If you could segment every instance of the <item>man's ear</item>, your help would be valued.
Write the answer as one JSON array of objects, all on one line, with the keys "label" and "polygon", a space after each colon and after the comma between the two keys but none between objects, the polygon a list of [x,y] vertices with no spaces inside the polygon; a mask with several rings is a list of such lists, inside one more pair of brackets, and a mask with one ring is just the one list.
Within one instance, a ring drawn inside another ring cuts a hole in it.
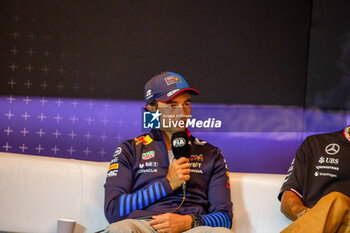
[{"label": "man's ear", "polygon": [[152,112],[155,111],[156,111],[156,106],[154,106],[147,104],[146,108],[147,110]]}]

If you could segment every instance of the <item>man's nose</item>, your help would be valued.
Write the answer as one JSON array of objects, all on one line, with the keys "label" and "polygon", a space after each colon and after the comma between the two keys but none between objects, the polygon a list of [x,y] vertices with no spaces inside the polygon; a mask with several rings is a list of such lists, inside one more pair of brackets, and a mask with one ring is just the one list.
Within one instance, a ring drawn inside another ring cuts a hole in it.
[{"label": "man's nose", "polygon": [[185,105],[181,105],[180,107],[179,105],[179,109],[178,114],[181,114],[183,118],[185,115],[191,114],[190,113],[190,109],[189,107]]},{"label": "man's nose", "polygon": [[183,106],[177,106],[176,110],[176,114],[179,115],[181,115],[185,113],[185,110]]}]

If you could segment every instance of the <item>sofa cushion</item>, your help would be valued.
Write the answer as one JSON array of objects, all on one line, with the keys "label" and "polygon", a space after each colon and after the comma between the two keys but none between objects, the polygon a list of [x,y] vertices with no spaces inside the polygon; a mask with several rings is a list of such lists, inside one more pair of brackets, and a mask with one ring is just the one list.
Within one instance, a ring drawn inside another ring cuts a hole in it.
[{"label": "sofa cushion", "polygon": [[284,217],[280,211],[280,203],[277,198],[278,193],[285,176],[286,175],[266,174],[242,173],[230,173],[231,197],[234,207],[234,219],[232,228],[238,233],[242,232],[245,233],[264,233],[279,232],[291,223],[286,217]]},{"label": "sofa cushion", "polygon": [[8,231],[45,233],[56,232],[57,218],[63,218],[74,219],[78,222],[77,232],[94,232],[102,229],[108,224],[104,216],[103,210],[104,192],[103,187],[109,163],[92,162],[54,158],[4,153],[0,153],[0,185],[1,189],[0,202],[0,231]]},{"label": "sofa cushion", "polygon": [[[76,160],[33,156],[0,152],[0,185],[1,189],[0,200],[0,231],[32,232],[41,233],[56,233],[57,218],[75,219],[77,223],[75,233],[91,233],[104,229],[108,224],[104,216],[103,208],[104,204],[104,185],[109,163],[103,162],[92,162]],[[231,197],[234,204],[234,221],[233,228],[237,233],[279,232],[290,223],[280,212],[280,204],[276,197],[285,175],[241,173],[230,173]]]}]

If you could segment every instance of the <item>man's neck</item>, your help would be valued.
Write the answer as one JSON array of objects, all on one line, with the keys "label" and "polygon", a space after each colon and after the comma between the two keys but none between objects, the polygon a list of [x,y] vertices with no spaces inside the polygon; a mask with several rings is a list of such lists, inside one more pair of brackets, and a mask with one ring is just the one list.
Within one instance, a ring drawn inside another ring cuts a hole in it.
[{"label": "man's neck", "polygon": [[168,150],[172,150],[171,147],[171,138],[173,133],[171,132],[161,131],[163,135],[164,140]]},{"label": "man's neck", "polygon": [[166,145],[168,150],[172,150],[171,145],[171,141],[172,135],[176,132],[172,132],[164,131],[163,130],[161,131]]}]

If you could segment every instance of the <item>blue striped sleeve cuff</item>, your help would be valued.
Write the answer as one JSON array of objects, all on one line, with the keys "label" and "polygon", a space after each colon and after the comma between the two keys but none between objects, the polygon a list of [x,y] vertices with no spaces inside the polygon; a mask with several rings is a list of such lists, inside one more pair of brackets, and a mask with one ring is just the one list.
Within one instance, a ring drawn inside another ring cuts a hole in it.
[{"label": "blue striped sleeve cuff", "polygon": [[224,227],[230,229],[231,227],[231,219],[225,214],[221,212],[215,212],[217,213],[213,213],[205,215],[199,215],[199,216],[201,219],[201,225],[203,225],[213,227]]}]

